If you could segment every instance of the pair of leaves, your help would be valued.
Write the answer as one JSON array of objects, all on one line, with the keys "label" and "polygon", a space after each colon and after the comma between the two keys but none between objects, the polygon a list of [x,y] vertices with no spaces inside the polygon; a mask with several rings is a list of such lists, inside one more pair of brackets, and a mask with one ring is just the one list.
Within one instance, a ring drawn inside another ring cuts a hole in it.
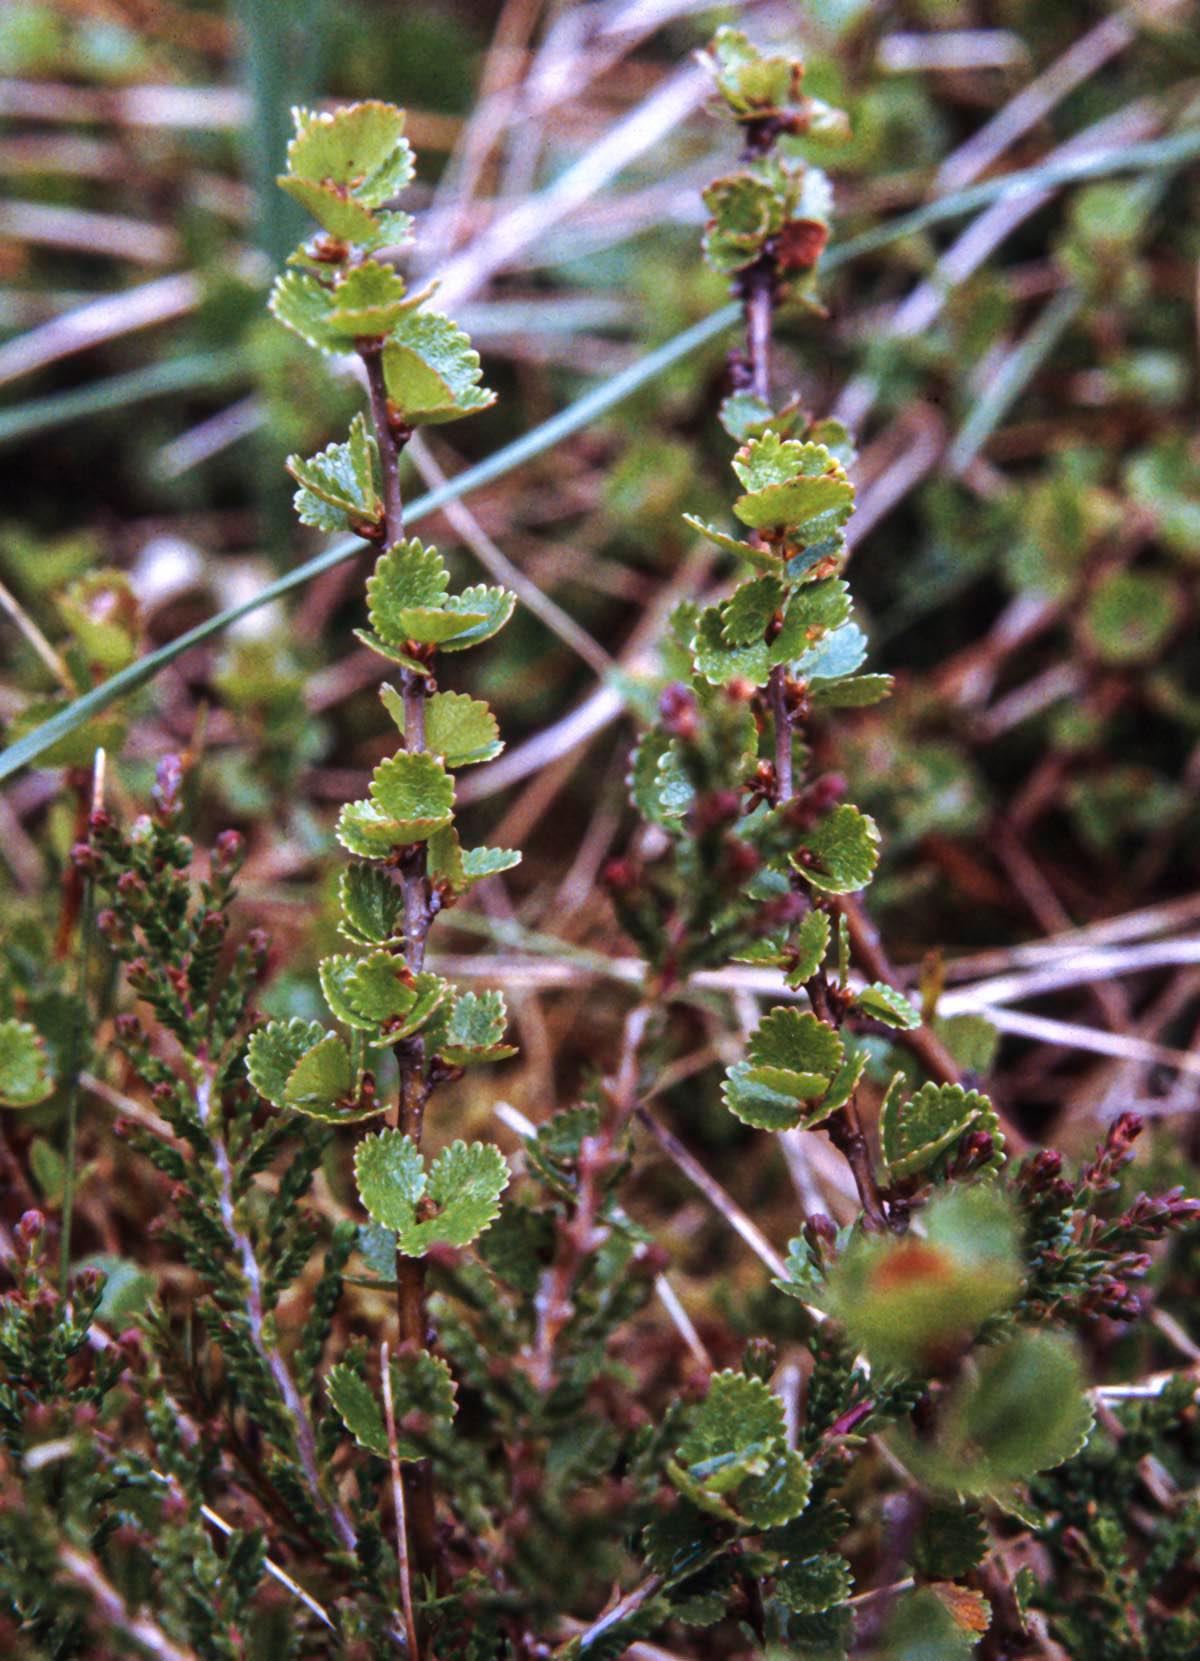
[{"label": "pair of leaves", "polygon": [[849,136],[848,120],[843,112],[802,94],[804,63],[800,59],[762,53],[743,32],[729,26],[719,28],[704,56],[729,109],[741,121],[755,121],[773,117],[786,120],[790,130],[828,139],[842,139]]},{"label": "pair of leaves", "polygon": [[384,858],[409,845],[427,840],[437,829],[449,825],[453,817],[454,782],[439,759],[425,752],[401,752],[381,763],[372,774],[368,800],[349,803],[341,811],[337,825],[338,840],[352,853],[365,858]]},{"label": "pair of leaves", "polygon": [[[457,1411],[456,1387],[447,1363],[425,1350],[389,1361],[394,1423],[398,1426],[418,1415],[424,1427],[438,1431],[449,1427]],[[344,1363],[333,1366],[326,1380],[326,1390],[345,1427],[361,1447],[383,1459],[390,1457],[384,1408],[366,1379],[351,1365]],[[425,1450],[407,1435],[398,1435],[396,1450],[401,1464],[425,1458]]]},{"label": "pair of leaves", "polygon": [[817,1615],[844,1602],[854,1582],[849,1566],[835,1547],[851,1527],[851,1518],[837,1501],[826,1497],[809,1504],[802,1513],[785,1524],[764,1533],[756,1544],[762,1573],[776,1576],[777,1592],[787,1608],[803,1614]]},{"label": "pair of leaves", "polygon": [[464,650],[493,636],[508,620],[515,605],[515,596],[500,587],[472,586],[456,596],[448,595],[449,575],[438,551],[413,539],[389,549],[381,556],[367,585],[371,631],[357,631],[359,639],[383,656],[419,674],[429,674],[429,664],[412,649],[421,646],[451,651]]},{"label": "pair of leaves", "polygon": [[332,355],[359,349],[361,343],[378,343],[392,335],[406,317],[431,294],[431,286],[413,294],[393,267],[373,260],[350,267],[340,279],[332,283],[308,271],[291,270],[279,276],[273,285],[268,306],[275,318],[314,347]]},{"label": "pair of leaves", "polygon": [[452,899],[457,899],[485,878],[511,869],[520,863],[522,855],[517,850],[484,847],[463,849],[453,825],[449,825],[436,830],[427,841],[427,871],[434,886]]},{"label": "pair of leaves", "polygon": [[389,266],[371,260],[353,267],[334,285],[307,271],[289,271],[275,280],[269,304],[276,319],[318,349],[333,354],[363,349],[366,344],[382,345],[384,383],[393,419],[407,427],[445,423],[489,409],[497,395],[481,385],[482,364],[466,333],[442,313],[416,311],[433,288],[410,294],[402,278]]},{"label": "pair of leaves", "polygon": [[725,274],[732,274],[752,264],[761,256],[765,243],[784,225],[787,209],[784,181],[772,176],[773,170],[753,167],[716,180],[703,191],[703,198],[711,216],[705,231],[703,246],[705,258],[714,269]]},{"label": "pair of leaves", "polygon": [[730,276],[770,255],[778,279],[790,279],[790,292],[781,292],[779,298],[801,299],[815,284],[815,268],[828,242],[833,190],[824,172],[799,158],[777,152],[713,182],[703,194],[712,216],[706,226],[702,249],[710,267]]},{"label": "pair of leaves", "polygon": [[836,578],[813,582],[788,593],[778,577],[767,574],[745,584],[723,605],[709,607],[700,613],[691,645],[696,671],[713,685],[741,680],[764,686],[774,666],[800,662],[816,640],[844,625],[849,618],[850,604],[847,584]]},{"label": "pair of leaves", "polygon": [[752,1528],[771,1528],[787,1523],[803,1511],[808,1499],[812,1476],[806,1464],[787,1444],[782,1402],[763,1381],[731,1370],[713,1375],[707,1397],[695,1412],[692,1426],[666,1467],[672,1483],[692,1504],[708,1514]]},{"label": "pair of leaves", "polygon": [[383,1113],[386,1104],[371,1099],[366,1107],[360,1104],[354,1066],[347,1046],[339,1036],[326,1030],[321,1024],[294,1017],[289,1020],[272,1022],[252,1035],[247,1052],[247,1075],[258,1093],[278,1108],[288,1108],[329,1123],[351,1123]]},{"label": "pair of leaves", "polygon": [[48,1098],[54,1090],[54,1078],[44,1041],[32,1025],[15,1019],[0,1021],[0,1105],[16,1108],[32,1107]]},{"label": "pair of leaves", "polygon": [[507,1021],[505,1001],[501,992],[492,990],[481,993],[468,992],[459,995],[435,1024],[428,1037],[428,1045],[448,1066],[465,1067],[507,1059],[516,1053],[515,1047],[503,1042]]},{"label": "pair of leaves", "polygon": [[728,1109],[745,1124],[773,1131],[817,1126],[846,1103],[857,1088],[867,1064],[867,1051],[854,1049],[848,1052],[839,1034],[813,1014],[782,1006],[766,1015],[751,1039],[746,1059],[729,1069],[722,1094]]},{"label": "pair of leaves", "polygon": [[816,541],[845,525],[853,509],[854,491],[843,466],[825,445],[781,438],[770,429],[759,438],[752,439],[737,452],[732,465],[746,492],[733,503],[736,517],[753,530],[789,530],[792,540]]},{"label": "pair of leaves", "polygon": [[913,1096],[901,1099],[894,1080],[882,1104],[879,1122],[880,1141],[885,1163],[892,1177],[911,1177],[945,1163],[969,1131],[986,1130],[997,1144],[997,1159],[1003,1143],[993,1106],[987,1095],[955,1085],[924,1084]]},{"label": "pair of leaves", "polygon": [[293,502],[301,522],[332,533],[346,529],[355,534],[370,535],[384,523],[381,470],[376,440],[369,432],[361,412],[353,418],[348,439],[305,459],[293,454],[287,458],[286,468],[299,486]]},{"label": "pair of leaves", "polygon": [[[404,929],[404,893],[386,869],[374,865],[355,864],[341,875],[339,890],[342,912],[340,929],[344,936],[359,945],[381,946],[402,941]],[[512,850],[483,848],[463,851],[452,825],[434,831],[427,841],[427,870],[433,885],[451,898],[457,898],[486,877],[511,868],[520,862],[520,854]]]},{"label": "pair of leaves", "polygon": [[304,206],[330,236],[367,249],[408,241],[412,220],[405,214],[378,211],[411,183],[414,167],[412,152],[404,135],[405,115],[399,108],[372,100],[347,106],[326,115],[299,108],[292,111],[296,133],[288,147],[288,172],[276,180],[281,188]]},{"label": "pair of leaves", "polygon": [[795,990],[814,976],[825,958],[832,932],[829,915],[814,908],[805,915],[793,933],[756,942],[736,957],[736,961],[784,969],[786,984]]},{"label": "pair of leaves", "polygon": [[405,1256],[421,1257],[435,1244],[465,1247],[499,1216],[499,1197],[509,1181],[509,1170],[499,1150],[490,1144],[455,1142],[441,1152],[428,1167],[411,1137],[394,1129],[386,1129],[361,1141],[355,1153],[355,1172],[360,1200],[374,1221],[395,1232],[397,1250]]},{"label": "pair of leaves", "polygon": [[322,990],[333,1014],[347,1025],[370,1035],[367,1042],[378,1045],[390,1045],[404,1040],[422,1029],[450,994],[449,983],[430,973],[413,974],[399,956],[381,948],[358,958],[342,954],[323,959],[319,968]]}]

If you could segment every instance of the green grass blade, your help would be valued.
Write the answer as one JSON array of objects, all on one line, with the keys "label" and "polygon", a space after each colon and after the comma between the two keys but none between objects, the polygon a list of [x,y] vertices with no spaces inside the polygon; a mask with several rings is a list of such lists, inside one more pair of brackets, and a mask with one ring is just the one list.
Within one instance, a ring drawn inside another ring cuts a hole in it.
[{"label": "green grass blade", "polygon": [[0,413],[0,445],[15,443],[82,418],[127,410],[130,406],[155,397],[223,384],[247,372],[245,356],[232,348],[221,351],[192,354],[24,403]]},{"label": "green grass blade", "polygon": [[978,454],[999,423],[1046,361],[1083,307],[1083,295],[1076,290],[1066,289],[1057,294],[1045,308],[1022,341],[992,378],[972,409],[946,454],[946,465],[951,473],[960,474]]},{"label": "green grass blade", "polygon": [[1007,199],[1122,172],[1151,173],[1172,171],[1200,156],[1200,126],[1165,138],[1073,158],[1067,158],[992,178],[942,198],[938,198],[909,213],[831,247],[822,258],[822,268],[829,269],[942,222],[970,212],[1003,197]]}]

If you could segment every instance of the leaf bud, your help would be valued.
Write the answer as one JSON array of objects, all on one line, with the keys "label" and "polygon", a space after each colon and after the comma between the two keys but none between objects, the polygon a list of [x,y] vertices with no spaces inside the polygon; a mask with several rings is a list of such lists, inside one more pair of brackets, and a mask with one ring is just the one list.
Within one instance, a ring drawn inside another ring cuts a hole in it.
[{"label": "leaf bud", "polygon": [[695,824],[698,834],[735,821],[741,812],[741,800],[738,791],[728,789],[710,792],[698,799],[695,809]]},{"label": "leaf bud", "polygon": [[764,1382],[768,1382],[775,1368],[777,1359],[776,1347],[772,1341],[764,1337],[754,1337],[749,1340],[744,1347],[742,1359],[742,1368],[745,1373]]},{"label": "leaf bud", "polygon": [[638,886],[640,879],[640,870],[632,859],[619,857],[607,861],[601,872],[601,879],[607,887],[618,893],[630,892]]},{"label": "leaf bud", "polygon": [[744,878],[751,875],[760,868],[761,858],[756,849],[742,838],[734,836],[728,839],[726,849],[726,862],[730,872],[735,878]]},{"label": "leaf bud", "polygon": [[779,269],[785,272],[809,270],[816,265],[828,241],[830,228],[822,222],[812,219],[795,219],[786,223],[775,239],[775,256]]},{"label": "leaf bud", "polygon": [[823,1213],[813,1213],[806,1218],[803,1227],[805,1241],[819,1254],[826,1245],[832,1247],[836,1242],[838,1232],[836,1225],[828,1215]]},{"label": "leaf bud", "polygon": [[1046,1148],[1038,1151],[1023,1162],[1017,1174],[1017,1181],[1021,1188],[1031,1195],[1046,1193],[1060,1177],[1062,1166],[1062,1156],[1057,1150]]},{"label": "leaf bud", "polygon": [[235,829],[227,829],[219,834],[214,844],[213,857],[214,869],[223,875],[232,875],[239,869],[245,858],[246,846],[244,837]]},{"label": "leaf bud", "polygon": [[166,861],[176,869],[183,870],[190,864],[194,849],[191,839],[185,836],[174,837],[165,852]]},{"label": "leaf bud", "polygon": [[306,246],[306,252],[315,260],[323,264],[344,264],[350,256],[350,245],[341,238],[325,233],[314,237]]},{"label": "leaf bud", "polygon": [[97,873],[101,864],[101,859],[98,851],[90,843],[81,841],[74,844],[71,850],[71,861],[77,871],[85,875],[93,875]]},{"label": "leaf bud", "polygon": [[962,1179],[989,1162],[995,1152],[995,1142],[991,1134],[982,1130],[973,1130],[964,1138],[955,1155],[949,1173],[952,1179]]},{"label": "leaf bud", "polygon": [[162,758],[156,769],[155,784],[151,793],[160,818],[164,821],[169,821],[179,811],[181,791],[184,773],[181,759],[176,755],[167,755]]},{"label": "leaf bud", "polygon": [[660,697],[659,708],[664,730],[672,736],[691,743],[696,737],[699,729],[698,708],[694,693],[682,683],[676,682],[665,687]]},{"label": "leaf bud", "polygon": [[32,1248],[42,1235],[45,1228],[45,1216],[37,1209],[29,1209],[23,1213],[17,1225],[16,1233],[27,1249]]}]

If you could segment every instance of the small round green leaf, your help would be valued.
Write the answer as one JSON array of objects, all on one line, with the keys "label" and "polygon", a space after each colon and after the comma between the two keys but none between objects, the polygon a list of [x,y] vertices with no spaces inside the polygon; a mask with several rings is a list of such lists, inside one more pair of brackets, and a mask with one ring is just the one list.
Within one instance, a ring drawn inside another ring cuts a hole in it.
[{"label": "small round green leaf", "polygon": [[747,1058],[755,1069],[766,1067],[788,1070],[798,1074],[820,1074],[827,1081],[841,1063],[845,1047],[837,1032],[809,1011],[802,1012],[790,1007],[779,1007],[769,1012],[760,1023],[748,1045]]},{"label": "small round green leaf", "polygon": [[246,1067],[250,1082],[260,1095],[277,1107],[284,1107],[288,1079],[300,1059],[328,1035],[322,1023],[294,1017],[286,1021],[274,1021],[252,1034],[248,1045]]},{"label": "small round green leaf", "polygon": [[1084,629],[1094,650],[1105,662],[1119,665],[1150,662],[1158,656],[1183,615],[1183,600],[1177,585],[1167,576],[1156,572],[1117,570],[1103,578],[1089,596],[1084,613]]},{"label": "small round green leaf", "polygon": [[360,1143],[354,1163],[360,1198],[373,1219],[396,1232],[398,1251],[409,1256],[422,1256],[434,1242],[463,1247],[486,1229],[499,1213],[499,1198],[509,1179],[508,1168],[499,1150],[490,1144],[455,1142],[438,1155],[428,1173],[412,1139],[390,1128]]},{"label": "small round green leaf", "polygon": [[34,1106],[47,1098],[54,1090],[54,1080],[44,1041],[32,1025],[12,1018],[0,1022],[0,1105],[17,1108]]},{"label": "small round green leaf", "polygon": [[811,886],[823,892],[839,894],[858,891],[868,884],[878,863],[880,835],[874,820],[849,803],[837,807],[804,836],[804,848],[791,857],[791,863]]},{"label": "small round green leaf", "polygon": [[993,1115],[991,1100],[980,1092],[968,1091],[957,1085],[940,1085],[928,1082],[910,1098],[902,1101],[896,1091],[889,1091],[880,1113],[880,1140],[885,1161],[892,1174],[898,1177],[910,1176],[930,1166],[944,1151],[955,1143],[979,1120]]},{"label": "small round green leaf", "polygon": [[313,1117],[347,1121],[360,1116],[345,1110],[353,1095],[354,1074],[350,1056],[343,1039],[331,1033],[305,1054],[297,1063],[288,1078],[284,1094],[285,1105]]}]

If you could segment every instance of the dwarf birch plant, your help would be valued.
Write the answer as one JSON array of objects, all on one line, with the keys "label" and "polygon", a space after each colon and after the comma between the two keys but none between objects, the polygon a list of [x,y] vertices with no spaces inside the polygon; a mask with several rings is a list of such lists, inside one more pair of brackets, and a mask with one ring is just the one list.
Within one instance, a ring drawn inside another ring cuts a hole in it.
[{"label": "dwarf birch plant", "polygon": [[[413,176],[402,112],[378,102],[297,116],[282,186],[317,222],[272,289],[271,311],[315,351],[358,360],[366,401],[343,440],[289,463],[300,522],[377,550],[358,638],[388,665],[380,696],[399,743],[337,817],[339,948],[319,964],[328,1020],[263,1020],[254,1003],[271,962],[262,932],[229,943],[245,840],[227,831],[196,861],[181,763],[161,761],[149,811],[125,831],[97,801],[74,859],[101,937],[142,1007],[111,1018],[112,1058],[126,1183],[147,1181],[173,1271],[125,1330],[120,1275],[72,1261],[65,1204],[52,1276],[53,1226],[29,1209],[13,1231],[11,1287],[0,1299],[0,1641],[18,1629],[21,1657],[150,1654],[176,1660],[609,1661],[647,1653],[731,1661],[990,1661],[1048,1651],[1045,1625],[1074,1648],[1165,1661],[1194,1651],[1195,1389],[1180,1377],[1131,1406],[1088,1380],[1080,1334],[1110,1357],[1132,1338],[1144,1283],[1197,1208],[1177,1187],[1153,1199],[1126,1184],[1139,1121],[1123,1113],[1076,1174],[1050,1149],[1028,1155],[980,1081],[979,1029],[939,1020],[935,984],[916,1003],[900,990],[867,908],[882,838],[834,765],[841,715],[887,697],[846,582],[856,503],[851,435],[785,386],[777,329],[811,347],[834,196],[816,157],[847,130],[840,113],[805,93],[802,62],[722,28],[707,55],[720,113],[740,136],[741,158],[706,190],[705,259],[729,282],[744,321],[718,417],[733,451],[728,514],[686,522],[714,552],[713,584],[674,613],[655,685],[628,688],[645,721],[628,772],[637,829],[606,884],[644,970],[613,1054],[599,1055],[570,1104],[523,1122],[512,1167],[491,1143],[456,1140],[437,1087],[512,1055],[500,993],[459,991],[426,963],[434,919],[518,855],[459,842],[454,774],[500,753],[495,716],[450,682],[457,653],[492,638],[513,613],[513,596],[489,585],[453,592],[441,553],[405,535],[399,461],[413,432],[490,406],[470,341],[397,271],[414,225],[395,205]],[[797,1148],[797,1132],[828,1138],[849,1199],[843,1220],[798,1212],[785,1258],[686,1145],[703,1117],[728,1155]],[[85,957],[73,995],[0,981],[0,1105],[18,1115],[50,1111],[74,1050],[46,1016],[78,1029],[101,976]],[[695,1322],[668,1279],[697,1231],[656,1224],[645,1186],[649,1137],[770,1269],[730,1294],[705,1254]],[[735,1040],[725,1004],[695,973],[734,965],[772,975],[767,1005]],[[680,1030],[704,1021],[703,1070],[681,1101],[670,1084],[690,1055]],[[1122,1557],[1114,1514],[1136,1494],[1138,1541]],[[1180,1246],[1178,1284],[1196,1273]]]},{"label": "dwarf birch plant", "polygon": [[[293,255],[270,295],[274,316],[319,351],[356,353],[366,378],[371,420],[356,415],[347,438],[309,458],[289,457],[300,521],[326,531],[350,531],[383,548],[367,587],[369,626],[358,637],[392,666],[399,682],[381,686],[381,699],[400,731],[400,749],[374,770],[367,797],[342,808],[336,836],[353,860],[340,879],[341,929],[351,949],[321,961],[320,984],[340,1031],[300,1020],[270,1023],[251,1040],[246,1069],[255,1089],[275,1106],[335,1124],[383,1119],[355,1150],[358,1193],[368,1218],[395,1238],[399,1336],[406,1363],[428,1368],[422,1260],[433,1246],[466,1246],[494,1221],[509,1171],[497,1148],[455,1141],[428,1165],[421,1150],[424,1115],[433,1089],[465,1068],[507,1058],[505,1001],[499,992],[462,993],[424,967],[427,937],[435,916],[486,876],[514,867],[520,855],[500,848],[463,849],[454,824],[454,770],[490,760],[503,748],[494,716],[483,701],[437,686],[443,658],[490,639],[512,615],[514,595],[482,584],[451,595],[447,567],[436,548],[405,537],[399,471],[402,449],[418,426],[458,420],[491,406],[475,350],[452,320],[424,306],[431,290],[413,294],[393,265],[373,256],[411,241],[412,217],[383,207],[410,183],[414,165],[402,111],[366,102],[323,116],[299,109],[281,187],[304,205],[320,227]],[[432,1548],[433,1512],[427,1469],[408,1474],[415,1537],[427,1568]],[[335,1400],[355,1433],[362,1434],[361,1384],[343,1372],[332,1385]],[[396,1099],[383,1100],[370,1062],[384,1048],[395,1053],[401,1079]]]}]

